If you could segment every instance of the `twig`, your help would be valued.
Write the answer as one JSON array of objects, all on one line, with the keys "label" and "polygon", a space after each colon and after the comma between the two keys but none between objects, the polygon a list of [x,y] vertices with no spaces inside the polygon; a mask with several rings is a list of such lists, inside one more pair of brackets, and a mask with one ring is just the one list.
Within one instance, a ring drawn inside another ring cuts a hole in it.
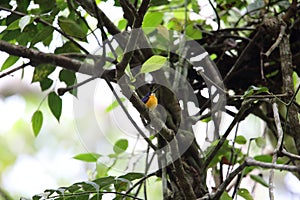
[{"label": "twig", "polygon": [[13,73],[14,72],[24,68],[29,65],[31,65],[31,62],[27,62],[29,63],[25,63],[17,67],[6,72],[2,72],[4,73],[0,74],[0,78],[2,78]]},{"label": "twig", "polygon": [[[279,114],[278,110],[278,106],[276,102],[273,102],[272,105],[273,112],[275,123],[277,129],[278,137],[278,141],[276,147],[275,147],[272,159],[272,164],[275,164],[277,159],[278,155],[277,155],[279,151],[282,144],[283,138],[283,132],[282,128]],[[274,200],[274,169],[271,169],[269,173],[269,192],[270,200]]]},{"label": "twig", "polygon": [[280,27],[280,31],[278,36],[275,42],[270,48],[264,55],[267,57],[269,57],[272,52],[273,52],[276,47],[278,47],[278,46],[282,40],[284,34],[286,29],[286,25],[283,20],[278,19],[282,22]]},{"label": "twig", "polygon": [[61,96],[65,94],[66,92],[71,91],[78,88],[83,85],[98,78],[100,76],[93,76],[79,83],[68,87],[62,88],[58,88],[57,93],[58,91],[59,96]]},{"label": "twig", "polygon": [[255,160],[252,158],[249,157],[245,159],[247,166],[254,166],[261,167],[267,169],[274,169],[287,171],[296,172],[300,172],[300,167],[296,166],[292,166],[283,164],[276,164],[263,162]]},{"label": "twig", "polygon": [[28,49],[27,47],[18,45],[11,44],[5,41],[1,40],[0,41],[0,50],[7,52],[8,54],[22,57],[30,59],[32,63],[38,63],[36,64],[44,63],[48,63],[57,65],[73,71],[80,71],[87,74],[92,75],[94,70],[92,65],[86,64],[77,60],[71,59],[67,57],[51,53],[45,53],[38,51],[34,49]]},{"label": "twig", "polygon": [[216,9],[211,1],[212,0],[208,0],[209,2],[209,3],[214,11],[216,16],[217,22],[217,24],[218,26],[216,31],[219,31],[220,29],[220,18],[218,13]]},{"label": "twig", "polygon": [[300,160],[300,156],[289,152],[284,149],[281,151],[282,154],[286,156],[291,158],[292,159]]}]

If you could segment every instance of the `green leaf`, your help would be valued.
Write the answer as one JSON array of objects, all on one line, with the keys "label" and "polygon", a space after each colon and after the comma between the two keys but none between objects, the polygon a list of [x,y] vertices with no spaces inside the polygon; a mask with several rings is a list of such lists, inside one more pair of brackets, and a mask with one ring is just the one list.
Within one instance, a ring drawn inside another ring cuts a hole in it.
[{"label": "green leaf", "polygon": [[96,153],[87,153],[83,154],[79,154],[73,157],[75,159],[87,162],[97,162],[98,158],[102,156],[101,155]]},{"label": "green leaf", "polygon": [[258,155],[254,156],[254,159],[258,161],[271,163],[272,161],[272,156],[270,155]]},{"label": "green leaf", "polygon": [[160,12],[147,12],[145,16],[144,15],[144,19],[143,22],[142,27],[144,30],[144,31],[146,34],[152,32],[156,27],[162,23],[164,14]]},{"label": "green leaf", "polygon": [[50,79],[46,77],[47,78],[42,79],[44,80],[39,81],[40,85],[42,91],[44,91],[50,88],[53,83],[53,80]]},{"label": "green leaf", "polygon": [[129,172],[131,173],[126,173],[128,174],[120,176],[117,178],[121,178],[126,179],[130,181],[137,180],[135,179],[140,179],[144,177],[144,174],[143,173]]},{"label": "green leaf", "polygon": [[96,169],[97,173],[96,177],[98,178],[105,177],[108,175],[107,173],[110,168],[111,167],[109,167],[106,165],[102,163],[97,162],[96,165]]},{"label": "green leaf", "polygon": [[60,97],[54,92],[50,92],[52,93],[49,93],[48,98],[48,105],[52,113],[59,122],[59,120],[61,115],[62,107],[62,101]]},{"label": "green leaf", "polygon": [[21,30],[22,33],[24,29],[24,28],[34,20],[30,17],[32,16],[26,15],[22,17],[19,22],[19,26]]},{"label": "green leaf", "polygon": [[41,31],[40,30],[32,40],[30,45],[31,47],[35,45],[37,43],[45,40],[49,37],[52,36],[54,29],[52,27],[49,26],[43,27]]},{"label": "green leaf", "polygon": [[140,73],[147,73],[152,72],[158,70],[162,68],[166,62],[167,58],[162,56],[155,55],[151,57],[142,65],[141,71],[140,69]]},{"label": "green leaf", "polygon": [[194,40],[203,38],[202,37],[202,33],[199,29],[195,28],[193,24],[189,24],[186,28],[186,35],[189,39],[190,38]]},{"label": "green leaf", "polygon": [[67,41],[69,42],[66,42],[63,46],[56,48],[55,53],[56,54],[69,53],[76,52],[74,53],[79,53],[80,51],[80,50],[74,43]]},{"label": "green leaf", "polygon": [[121,139],[117,141],[114,146],[113,149],[116,154],[120,154],[124,152],[125,152],[128,147],[128,140],[126,139]]},{"label": "green leaf", "polygon": [[[67,86],[71,86],[75,84],[76,84],[76,73],[72,71],[68,70],[62,69],[59,74],[59,78],[62,82],[66,83]],[[77,89],[73,89],[73,90],[68,91],[75,96],[77,95]]]},{"label": "green leaf", "polygon": [[53,65],[49,64],[41,64],[37,66],[36,66],[34,70],[33,79],[32,77],[32,82],[36,82],[43,81],[43,79],[47,78],[49,74],[50,75],[55,69],[55,67]]},{"label": "green leaf", "polygon": [[238,144],[246,144],[247,142],[247,140],[244,136],[240,135],[235,138],[235,142]]},{"label": "green leaf", "polygon": [[2,71],[9,68],[10,67],[18,61],[19,57],[10,55],[5,61],[2,66],[1,71]]},{"label": "green leaf", "polygon": [[20,28],[19,24],[20,20],[21,19],[18,19],[14,21],[10,24],[8,26],[6,29],[7,30],[15,30]]},{"label": "green leaf", "polygon": [[253,200],[253,198],[247,189],[243,188],[241,188],[239,189],[237,194],[247,200]]},{"label": "green leaf", "polygon": [[118,23],[118,27],[120,30],[124,30],[126,28],[127,24],[128,23],[126,19],[121,19]]},{"label": "green leaf", "polygon": [[257,146],[261,148],[265,147],[266,143],[266,140],[262,137],[257,137],[256,139],[255,137],[255,142]]},{"label": "green leaf", "polygon": [[70,186],[66,189],[70,192],[73,193],[74,193],[74,192],[79,190],[81,187],[77,185],[79,184],[74,184]]},{"label": "green leaf", "polygon": [[247,98],[253,95],[262,93],[270,91],[267,89],[269,88],[263,87],[257,87],[252,85],[252,86],[249,87],[242,97],[243,98]]},{"label": "green leaf", "polygon": [[250,173],[252,171],[258,167],[255,166],[249,166],[244,169],[244,173],[242,174],[246,175]]},{"label": "green leaf", "polygon": [[151,6],[157,6],[166,5],[170,3],[168,0],[151,0]]},{"label": "green leaf", "polygon": [[33,132],[34,132],[35,137],[37,137],[41,129],[43,122],[43,115],[41,111],[40,110],[36,110],[38,111],[35,111],[31,119]]},{"label": "green leaf", "polygon": [[[114,185],[116,192],[120,192],[118,193],[125,191],[127,191],[128,190],[131,183],[131,182],[125,179],[117,178],[114,184]],[[115,200],[120,200],[123,199],[118,197],[121,197],[119,194]]]},{"label": "green leaf", "polygon": [[264,180],[262,176],[256,175],[251,174],[250,177],[250,178],[256,182],[261,184],[262,185],[266,187],[269,187],[268,183]]},{"label": "green leaf", "polygon": [[75,84],[73,83],[76,83],[76,77],[75,72],[67,70],[62,69],[59,74],[59,77],[60,81],[65,82],[67,86],[71,86]]},{"label": "green leaf", "polygon": [[[109,112],[119,106],[119,104],[117,100],[114,101],[107,107],[105,111],[108,112]],[[124,102],[126,99],[122,97],[120,98],[121,102]]]},{"label": "green leaf", "polygon": [[203,122],[207,123],[211,121],[212,119],[212,117],[210,116],[208,117],[200,120]]},{"label": "green leaf", "polygon": [[17,6],[18,4],[17,10],[23,13],[27,13],[27,10],[29,9],[27,9],[31,1],[32,0],[17,0]]},{"label": "green leaf", "polygon": [[71,19],[63,17],[59,17],[58,22],[59,25],[64,32],[69,35],[82,40],[86,37],[86,34],[80,25]]},{"label": "green leaf", "polygon": [[93,181],[95,183],[99,185],[101,189],[102,188],[104,187],[111,186],[115,181],[115,177],[113,176],[109,176],[101,178],[100,178]]},{"label": "green leaf", "polygon": [[[256,155],[258,156],[254,156],[254,159],[258,161],[271,163],[272,161],[272,156],[270,155]],[[285,163],[283,159],[282,158],[278,158],[276,161],[277,164],[283,164]]]},{"label": "green leaf", "polygon": [[271,78],[277,75],[278,73],[279,75],[279,70],[275,70],[265,75],[267,79],[268,78]]},{"label": "green leaf", "polygon": [[220,198],[220,200],[232,200],[232,199],[226,191],[224,191]]},{"label": "green leaf", "polygon": [[36,4],[39,4],[39,6],[42,12],[45,13],[50,11],[55,7],[56,3],[56,1],[54,0],[34,0],[35,5]]},{"label": "green leaf", "polygon": [[195,13],[199,13],[200,11],[200,7],[197,0],[192,0],[192,9]]},{"label": "green leaf", "polygon": [[10,2],[10,0],[1,0],[0,5],[6,8],[7,8],[11,9],[11,5],[9,4]]}]

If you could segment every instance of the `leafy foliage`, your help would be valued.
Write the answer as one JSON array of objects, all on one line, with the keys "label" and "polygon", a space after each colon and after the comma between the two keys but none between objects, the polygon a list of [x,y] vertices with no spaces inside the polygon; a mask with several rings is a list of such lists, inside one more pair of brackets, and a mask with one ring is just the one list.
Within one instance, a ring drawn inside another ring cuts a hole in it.
[{"label": "leafy foliage", "polygon": [[51,189],[52,190],[45,190],[44,193],[34,196],[32,200],[53,199],[70,199],[91,200],[101,200],[104,194],[115,194],[117,199],[119,198],[128,197],[135,199],[138,199],[129,194],[123,193],[121,192],[126,192],[129,186],[131,185],[132,181],[138,180],[144,177],[144,174],[140,173],[129,173],[118,177],[114,176],[109,176],[97,179],[91,181],[81,182],[75,183],[68,187],[62,187],[55,190]]}]

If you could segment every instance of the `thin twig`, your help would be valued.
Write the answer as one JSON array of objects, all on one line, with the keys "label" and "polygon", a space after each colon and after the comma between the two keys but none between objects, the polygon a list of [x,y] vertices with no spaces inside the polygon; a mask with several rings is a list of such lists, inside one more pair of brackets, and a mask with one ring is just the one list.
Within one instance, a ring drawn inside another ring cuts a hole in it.
[{"label": "thin twig", "polygon": [[74,90],[85,84],[98,78],[100,76],[93,76],[77,84],[63,88],[58,88],[57,93],[58,91],[59,96],[61,96],[65,94],[66,92]]},{"label": "thin twig", "polygon": [[29,63],[25,63],[21,65],[6,72],[2,72],[4,73],[0,74],[0,78],[2,78],[8,75],[12,74],[12,73],[24,68],[29,65],[31,65],[31,62],[27,62]]},{"label": "thin twig", "polygon": [[294,166],[282,164],[276,164],[263,162],[255,160],[252,158],[249,157],[245,159],[247,166],[255,166],[267,169],[274,169],[287,171],[296,172],[300,172],[300,167],[298,166]]},{"label": "thin twig", "polygon": [[220,18],[218,13],[216,9],[211,1],[212,0],[208,0],[210,5],[211,5],[212,8],[215,13],[217,21],[217,26],[218,24],[217,29],[216,31],[219,31],[220,29]]},{"label": "thin twig", "polygon": [[292,159],[300,160],[300,156],[289,152],[284,149],[281,151],[282,154]]},{"label": "thin twig", "polygon": [[[282,128],[279,114],[278,110],[278,106],[276,102],[273,102],[272,105],[273,112],[276,128],[277,128],[278,140],[276,147],[275,147],[272,159],[272,164],[275,164],[277,160],[278,155],[277,155],[279,151],[282,144],[283,138],[283,132]],[[270,200],[274,200],[274,169],[271,169],[269,173],[269,192]]]},{"label": "thin twig", "polygon": [[[273,52],[276,47],[278,47],[278,46],[282,40],[284,34],[286,29],[286,25],[287,24],[283,23],[282,24],[280,27],[280,31],[278,36],[275,42],[270,48],[264,55],[267,57],[269,57],[272,52]],[[284,21],[282,20],[281,20],[282,22]]]}]

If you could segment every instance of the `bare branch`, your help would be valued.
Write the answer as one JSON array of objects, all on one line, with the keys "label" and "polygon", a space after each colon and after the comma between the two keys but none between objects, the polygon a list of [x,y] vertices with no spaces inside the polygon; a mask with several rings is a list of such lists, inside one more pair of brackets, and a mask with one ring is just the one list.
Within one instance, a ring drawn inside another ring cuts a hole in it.
[{"label": "bare branch", "polygon": [[0,73],[0,78],[2,78],[13,73],[14,72],[24,68],[29,65],[30,65],[30,62],[26,63],[25,63],[15,68],[1,74]]},{"label": "bare branch", "polygon": [[[272,105],[274,118],[277,130],[278,136],[278,141],[275,149],[274,150],[273,156],[272,159],[272,164],[275,164],[277,160],[278,155],[277,155],[279,151],[282,144],[283,138],[283,132],[282,128],[279,114],[278,110],[278,106],[276,102],[275,101]],[[269,192],[270,200],[274,200],[274,169],[271,169],[269,173]]]},{"label": "bare branch", "polygon": [[274,169],[287,171],[296,172],[300,172],[300,167],[296,166],[292,166],[283,164],[277,164],[262,162],[255,160],[252,158],[249,157],[245,159],[247,166],[254,166],[261,167],[267,169]]}]

